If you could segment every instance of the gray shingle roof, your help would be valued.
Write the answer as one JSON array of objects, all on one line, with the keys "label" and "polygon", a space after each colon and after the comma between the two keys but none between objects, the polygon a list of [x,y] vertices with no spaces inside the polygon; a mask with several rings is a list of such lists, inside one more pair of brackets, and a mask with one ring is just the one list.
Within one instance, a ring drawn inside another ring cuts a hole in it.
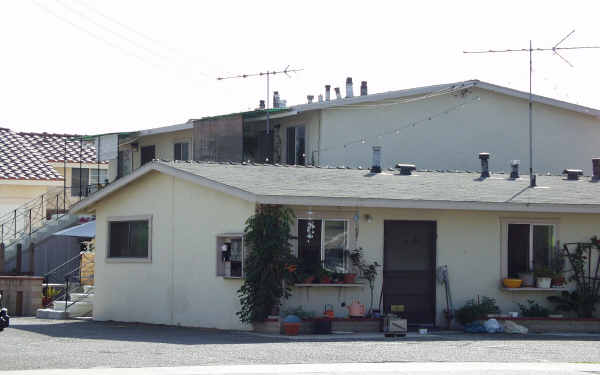
[{"label": "gray shingle roof", "polygon": [[568,181],[564,176],[537,176],[537,188],[528,188],[530,177],[524,176],[516,180],[511,180],[508,175],[492,173],[490,178],[480,180],[479,173],[433,172],[418,171],[409,176],[400,176],[397,171],[386,171],[380,174],[372,174],[367,170],[331,168],[319,168],[288,166],[227,164],[200,162],[155,162],[260,196],[282,196],[373,199],[432,201],[509,203],[593,205],[600,205],[600,184],[585,176],[577,181]]}]

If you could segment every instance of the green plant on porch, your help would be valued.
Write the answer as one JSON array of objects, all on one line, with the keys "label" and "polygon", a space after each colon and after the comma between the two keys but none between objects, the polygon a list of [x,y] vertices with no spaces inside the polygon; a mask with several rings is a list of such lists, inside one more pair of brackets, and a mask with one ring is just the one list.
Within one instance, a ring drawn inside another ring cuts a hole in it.
[{"label": "green plant on porch", "polygon": [[345,256],[349,257],[353,266],[360,274],[363,279],[367,280],[368,284],[370,288],[370,304],[369,313],[372,313],[373,306],[374,294],[375,281],[378,273],[377,269],[381,266],[377,262],[369,263],[365,261],[364,256],[364,251],[362,247],[360,247],[349,251],[345,251]]},{"label": "green plant on porch", "polygon": [[564,244],[562,254],[566,259],[570,265],[569,274],[570,272],[569,280],[575,283],[576,287],[574,291],[570,292],[562,292],[560,296],[551,296],[547,299],[556,304],[556,309],[560,311],[573,311],[580,317],[587,318],[592,317],[597,308],[594,306],[600,302],[600,242],[595,235],[589,242],[571,243]]},{"label": "green plant on porch", "polygon": [[466,303],[463,307],[456,311],[456,316],[457,320],[463,325],[474,322],[474,321],[487,319],[487,314],[498,314],[500,310],[496,303],[495,299],[490,297],[482,296],[480,300],[479,295],[476,300],[472,299]]},{"label": "green plant on porch", "polygon": [[241,321],[247,323],[263,321],[270,315],[274,308],[279,307],[282,298],[289,298],[291,290],[290,284],[294,282],[294,271],[297,260],[292,254],[290,241],[292,238],[291,231],[294,215],[291,209],[277,205],[258,205],[254,215],[247,220],[244,235],[245,241],[250,250],[245,260],[244,273],[244,283],[238,291],[238,296],[240,297],[241,309],[237,314]]},{"label": "green plant on porch", "polygon": [[528,306],[519,303],[518,305],[522,316],[525,317],[548,317],[551,313],[550,309],[540,305],[536,302],[532,300],[527,299]]}]

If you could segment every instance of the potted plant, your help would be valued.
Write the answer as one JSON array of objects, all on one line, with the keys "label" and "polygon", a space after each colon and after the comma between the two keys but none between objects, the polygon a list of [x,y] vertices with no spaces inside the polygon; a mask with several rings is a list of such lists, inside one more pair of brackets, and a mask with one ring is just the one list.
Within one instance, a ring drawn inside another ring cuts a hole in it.
[{"label": "potted plant", "polygon": [[546,289],[550,288],[552,279],[553,278],[555,274],[554,273],[550,268],[546,267],[540,267],[535,270],[536,286],[538,288],[542,288]]},{"label": "potted plant", "polygon": [[331,277],[332,273],[323,268],[320,270],[319,277],[319,283],[324,284],[329,284],[332,282],[332,278]]},{"label": "potted plant", "polygon": [[522,280],[522,287],[534,287],[535,285],[534,273],[530,271],[526,271],[528,272],[522,272],[518,273],[518,279]]},{"label": "potted plant", "polygon": [[563,274],[565,262],[565,258],[562,255],[560,251],[559,245],[557,242],[557,246],[553,250],[551,256],[550,263],[550,267],[553,273],[551,284],[552,287],[560,287],[566,284],[566,280]]},{"label": "potted plant", "polygon": [[357,274],[355,273],[346,273],[344,274],[343,275],[343,282],[347,284],[354,284]]},{"label": "potted plant", "polygon": [[332,279],[333,283],[338,284],[343,284],[344,282],[345,274],[337,272],[334,272],[332,276]]},{"label": "potted plant", "polygon": [[363,258],[362,254],[363,250],[362,248],[357,248],[352,250],[345,250],[344,255],[346,259],[346,264],[350,264],[349,271],[344,274],[344,283],[351,284],[355,283],[355,278],[356,280],[357,275],[361,270],[361,266],[363,262]]},{"label": "potted plant", "polygon": [[294,336],[298,334],[300,329],[301,320],[298,316],[294,315],[288,315],[284,318],[283,323],[284,331],[286,335],[294,335]]}]

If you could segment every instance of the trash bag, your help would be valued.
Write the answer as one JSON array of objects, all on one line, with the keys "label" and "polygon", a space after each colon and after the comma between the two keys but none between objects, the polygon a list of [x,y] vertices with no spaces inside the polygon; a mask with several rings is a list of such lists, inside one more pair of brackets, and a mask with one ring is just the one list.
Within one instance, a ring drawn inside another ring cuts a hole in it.
[{"label": "trash bag", "polygon": [[486,330],[486,332],[491,333],[499,333],[503,332],[503,329],[499,322],[495,319],[488,319],[487,321],[483,323],[483,325]]},{"label": "trash bag", "polygon": [[485,333],[487,332],[485,327],[481,323],[477,322],[472,322],[474,323],[468,323],[464,325],[464,332],[467,333]]},{"label": "trash bag", "polygon": [[519,334],[527,334],[529,329],[512,321],[508,320],[505,321],[504,322],[504,332],[508,333]]}]

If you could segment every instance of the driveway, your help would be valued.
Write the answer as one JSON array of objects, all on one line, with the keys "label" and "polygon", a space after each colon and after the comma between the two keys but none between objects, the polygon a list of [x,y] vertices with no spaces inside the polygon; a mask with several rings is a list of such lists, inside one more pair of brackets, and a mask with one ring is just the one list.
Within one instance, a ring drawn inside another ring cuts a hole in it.
[{"label": "driveway", "polygon": [[58,321],[29,318],[11,319],[12,326],[0,333],[0,370],[89,368],[102,367],[160,367],[222,365],[337,363],[432,362],[549,362],[600,363],[600,335],[531,335],[523,336],[444,333],[395,339],[386,339],[380,336],[310,338],[297,340],[240,332],[79,320]]}]

